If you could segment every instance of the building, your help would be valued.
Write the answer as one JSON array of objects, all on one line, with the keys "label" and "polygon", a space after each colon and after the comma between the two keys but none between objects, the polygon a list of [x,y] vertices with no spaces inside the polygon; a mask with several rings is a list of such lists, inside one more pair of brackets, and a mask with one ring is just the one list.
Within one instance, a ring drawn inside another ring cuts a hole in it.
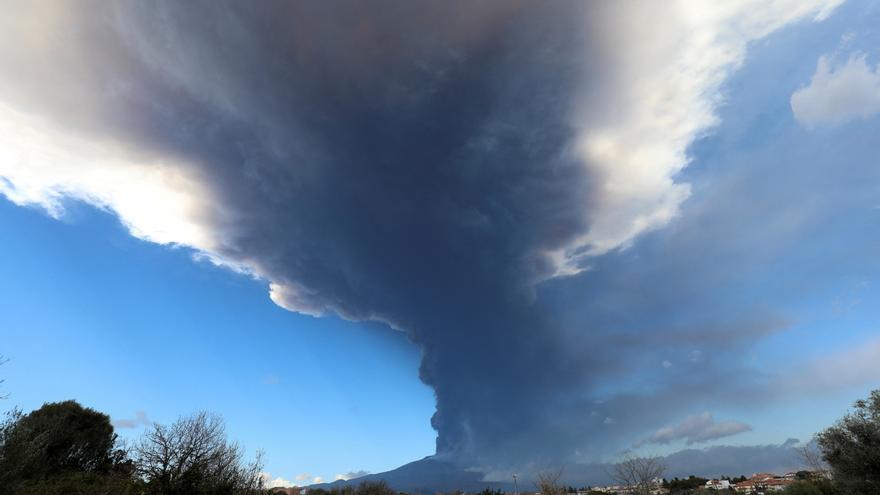
[{"label": "building", "polygon": [[[637,487],[624,485],[608,485],[610,486],[596,487],[592,488],[592,490],[604,493],[615,493],[619,495],[629,495],[637,493],[638,491]],[[653,481],[653,485],[650,489],[650,493],[653,495],[664,495],[668,493],[668,490],[662,486],[662,478],[657,478]]]},{"label": "building", "polygon": [[734,488],[737,493],[754,494],[763,494],[783,491],[787,487],[795,482],[795,478],[784,476],[778,476],[772,473],[758,473],[752,475],[749,479],[735,484]]},{"label": "building", "polygon": [[727,490],[731,487],[730,480],[721,480],[713,479],[706,482],[705,487],[706,489],[717,490]]}]

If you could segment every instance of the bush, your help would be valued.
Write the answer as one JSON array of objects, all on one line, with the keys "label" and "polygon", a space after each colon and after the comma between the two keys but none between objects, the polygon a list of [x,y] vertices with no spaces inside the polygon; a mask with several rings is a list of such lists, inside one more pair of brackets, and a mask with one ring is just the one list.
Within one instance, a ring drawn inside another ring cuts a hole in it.
[{"label": "bush", "polygon": [[[14,410],[0,428],[0,494],[22,493],[25,489],[43,493],[78,493],[75,486],[86,482],[95,484],[99,478],[110,477],[130,480],[131,465],[127,462],[125,453],[116,447],[116,438],[109,417],[92,409],[84,408],[74,401],[45,404],[40,408],[26,415]],[[63,483],[70,487],[64,491],[41,487],[49,487],[56,483]]]},{"label": "bush", "polygon": [[121,474],[102,475],[91,473],[65,473],[38,481],[26,481],[20,484],[15,491],[15,495],[41,495],[54,494],[77,495],[134,495],[142,493],[143,487],[138,485],[129,475]]},{"label": "bush", "polygon": [[855,403],[855,410],[847,414],[833,426],[820,433],[816,438],[825,460],[831,468],[834,482],[843,493],[854,495],[875,495],[880,493],[880,390],[874,390],[867,400],[860,400]]},{"label": "bush", "polygon": [[839,495],[840,493],[829,480],[817,480],[815,481],[800,481],[788,487],[784,492],[785,495]]},{"label": "bush", "polygon": [[[134,461],[117,444],[117,437],[108,416],[72,401],[46,404],[26,415],[15,409],[0,425],[0,495],[39,495],[54,494],[77,495],[245,495],[263,493],[259,475],[261,467],[259,460],[248,464],[243,461],[243,448],[227,440],[224,426],[219,417],[203,413],[182,419],[169,427],[153,424],[136,446]],[[359,495],[391,495],[386,486],[373,484],[361,486]]]}]

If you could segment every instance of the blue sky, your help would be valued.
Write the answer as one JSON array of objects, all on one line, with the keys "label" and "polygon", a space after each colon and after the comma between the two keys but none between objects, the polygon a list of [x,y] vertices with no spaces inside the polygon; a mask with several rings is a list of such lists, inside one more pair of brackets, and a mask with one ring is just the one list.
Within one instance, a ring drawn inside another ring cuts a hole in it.
[{"label": "blue sky", "polygon": [[[167,423],[184,414],[204,409],[221,413],[226,420],[229,432],[250,450],[265,449],[268,471],[292,477],[306,473],[332,480],[336,474],[362,470],[378,472],[433,453],[435,435],[428,421],[433,411],[433,393],[417,379],[419,352],[401,333],[374,325],[356,325],[331,317],[318,319],[281,310],[265,296],[265,284],[203,262],[194,262],[189,250],[164,248],[132,238],[112,216],[83,205],[72,205],[64,221],[55,221],[36,209],[21,209],[4,201],[0,213],[5,232],[16,232],[3,243],[1,296],[5,307],[0,319],[9,361],[4,367],[5,390],[10,396],[3,409],[17,406],[29,411],[48,401],[74,399],[119,419],[135,419],[137,411],[144,411],[150,420]],[[125,438],[136,438],[143,428],[117,430]]]},{"label": "blue sky", "polygon": [[[686,1],[663,13],[651,2],[532,7],[500,3],[475,11],[391,2],[372,10],[305,3],[270,8],[223,4],[211,10],[168,2],[155,14],[123,2],[97,17],[65,9],[27,9],[13,33],[22,43],[1,50],[0,152],[0,290],[6,408],[74,398],[124,421],[144,415],[160,424],[202,408],[223,414],[231,434],[249,448],[266,450],[266,471],[298,485],[358,471],[380,472],[431,454],[496,480],[547,465],[610,462],[627,449],[666,455],[688,447],[783,445],[790,438],[806,441],[879,383],[880,173],[876,137],[880,131],[880,8],[868,1],[817,1],[733,2],[728,10]],[[76,43],[60,43],[51,18],[64,19]],[[666,22],[647,27],[638,20],[662,15]],[[119,431],[135,439],[140,426]]]}]

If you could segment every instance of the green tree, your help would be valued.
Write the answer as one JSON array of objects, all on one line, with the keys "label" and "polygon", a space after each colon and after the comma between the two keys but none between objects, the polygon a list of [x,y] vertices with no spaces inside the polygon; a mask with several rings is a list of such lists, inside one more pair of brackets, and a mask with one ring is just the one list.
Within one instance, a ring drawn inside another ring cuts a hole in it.
[{"label": "green tree", "polygon": [[45,404],[40,408],[24,416],[20,411],[13,411],[0,428],[0,494],[16,493],[28,486],[38,485],[76,473],[100,478],[120,474],[124,479],[130,470],[125,453],[116,447],[116,437],[108,416],[92,409],[83,407],[74,401]]},{"label": "green tree", "polygon": [[799,481],[794,484],[787,487],[783,493],[786,495],[840,495],[840,493],[829,480],[822,479],[818,480],[805,480]]},{"label": "green tree", "polygon": [[355,495],[397,495],[397,492],[390,487],[385,481],[380,480],[371,482],[367,481],[360,483],[355,491]]},{"label": "green tree", "polygon": [[868,495],[880,493],[880,390],[874,390],[867,400],[857,400],[853,411],[847,414],[834,425],[817,435],[817,442],[827,463],[831,468],[834,481],[843,493],[855,495]]},{"label": "green tree", "polygon": [[687,478],[683,479],[675,478],[671,480],[664,480],[664,487],[670,490],[671,493],[688,493],[688,492],[703,488],[708,480],[707,478],[698,477],[691,475]]},{"label": "green tree", "polygon": [[[351,485],[335,486],[328,490],[323,488],[310,488],[308,491],[309,495],[402,495],[393,489],[382,479],[377,481],[363,481],[356,488]],[[491,495],[496,492],[486,489],[478,495]]]},{"label": "green tree", "polygon": [[791,485],[784,490],[784,495],[824,495],[822,491],[816,486],[810,483],[806,482],[798,482],[792,485]]}]

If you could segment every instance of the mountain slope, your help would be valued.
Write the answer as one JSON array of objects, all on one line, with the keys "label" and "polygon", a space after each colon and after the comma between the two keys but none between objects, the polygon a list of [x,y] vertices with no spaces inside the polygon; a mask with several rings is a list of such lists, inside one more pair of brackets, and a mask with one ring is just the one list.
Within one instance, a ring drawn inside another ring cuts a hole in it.
[{"label": "mountain slope", "polygon": [[383,480],[397,490],[415,495],[423,495],[460,490],[471,492],[481,491],[485,488],[498,489],[512,492],[514,488],[512,483],[488,482],[481,481],[483,473],[468,471],[452,463],[444,461],[429,456],[422,459],[409,463],[387,472],[372,474],[349,480],[340,480],[330,483],[312,485],[308,488],[328,488],[349,485],[355,485],[362,482]]}]

